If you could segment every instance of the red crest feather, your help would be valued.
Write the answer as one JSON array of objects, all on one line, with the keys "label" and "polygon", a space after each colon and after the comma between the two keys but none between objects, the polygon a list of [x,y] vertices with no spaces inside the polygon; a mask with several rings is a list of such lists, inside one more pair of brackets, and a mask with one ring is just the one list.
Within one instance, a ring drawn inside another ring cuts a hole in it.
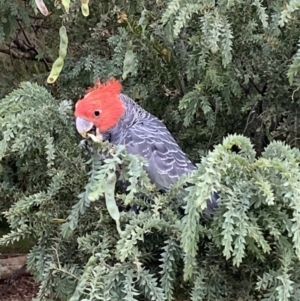
[{"label": "red crest feather", "polygon": [[93,87],[88,88],[86,92],[87,94],[91,92],[99,93],[100,95],[105,93],[116,94],[120,94],[122,90],[122,86],[120,82],[117,79],[113,78],[112,78],[107,81],[108,82],[102,83],[101,84],[100,80],[97,80],[94,85]]}]

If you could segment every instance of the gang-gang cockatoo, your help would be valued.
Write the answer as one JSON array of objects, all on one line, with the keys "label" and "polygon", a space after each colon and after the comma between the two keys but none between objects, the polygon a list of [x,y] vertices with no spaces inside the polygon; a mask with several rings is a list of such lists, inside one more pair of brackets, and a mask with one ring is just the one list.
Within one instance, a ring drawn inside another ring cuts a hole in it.
[{"label": "gang-gang cockatoo", "polygon": [[[173,184],[175,183],[182,174],[194,171],[197,167],[193,164],[182,150],[164,124],[156,117],[142,108],[129,97],[121,93],[122,87],[121,83],[115,79],[111,79],[104,83],[97,82],[94,87],[87,90],[86,95],[76,103],[75,112],[77,131],[85,138],[90,131],[95,130],[103,136],[104,140],[108,140],[115,145],[124,144],[128,153],[140,155],[146,159],[149,164],[144,168],[148,174],[150,179],[160,190],[165,191]],[[213,193],[207,205],[206,215],[210,215],[217,206],[218,193]]]}]

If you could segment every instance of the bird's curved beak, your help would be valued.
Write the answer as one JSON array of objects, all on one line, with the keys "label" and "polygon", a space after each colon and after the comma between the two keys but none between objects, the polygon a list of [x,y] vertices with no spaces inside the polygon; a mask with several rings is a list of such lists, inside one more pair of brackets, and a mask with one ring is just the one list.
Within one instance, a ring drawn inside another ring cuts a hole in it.
[{"label": "bird's curved beak", "polygon": [[93,128],[94,124],[80,117],[77,117],[76,120],[76,128],[78,132],[82,137],[86,138],[89,131]]}]

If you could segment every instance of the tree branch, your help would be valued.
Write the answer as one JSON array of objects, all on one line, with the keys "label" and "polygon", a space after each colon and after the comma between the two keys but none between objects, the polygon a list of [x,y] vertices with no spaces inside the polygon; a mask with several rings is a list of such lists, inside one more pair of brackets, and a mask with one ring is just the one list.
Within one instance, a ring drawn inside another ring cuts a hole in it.
[{"label": "tree branch", "polygon": [[36,54],[29,51],[27,52],[19,52],[11,48],[5,47],[0,46],[0,53],[2,53],[10,55],[12,58],[17,59],[24,59],[37,61],[36,57],[35,59]]}]

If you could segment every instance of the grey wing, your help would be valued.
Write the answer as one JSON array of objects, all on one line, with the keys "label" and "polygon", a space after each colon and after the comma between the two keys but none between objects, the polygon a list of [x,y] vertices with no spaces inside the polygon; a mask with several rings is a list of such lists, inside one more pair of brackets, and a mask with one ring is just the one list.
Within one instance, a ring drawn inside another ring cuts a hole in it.
[{"label": "grey wing", "polygon": [[188,173],[197,168],[195,166],[181,149],[163,123],[155,117],[149,114],[149,118],[139,122],[131,127],[128,131],[124,141],[128,152],[134,154],[138,154],[144,157],[148,162],[146,169],[152,182],[157,185],[158,188],[164,190],[168,189],[173,184],[174,184],[183,173]]}]

